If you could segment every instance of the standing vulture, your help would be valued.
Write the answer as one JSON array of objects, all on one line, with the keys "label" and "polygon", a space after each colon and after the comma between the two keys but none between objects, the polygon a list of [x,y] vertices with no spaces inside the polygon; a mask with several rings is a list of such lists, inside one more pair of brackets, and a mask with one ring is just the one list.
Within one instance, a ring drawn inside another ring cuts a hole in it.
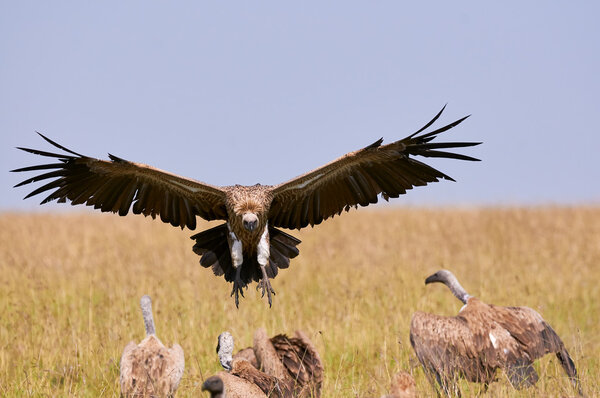
[{"label": "standing vulture", "polygon": [[533,366],[535,360],[549,353],[555,354],[571,381],[581,394],[575,366],[561,339],[551,327],[536,311],[527,307],[504,307],[487,304],[468,294],[450,271],[441,270],[425,279],[426,284],[437,282],[444,283],[458,299],[465,304],[456,316],[450,317],[418,312],[413,315],[410,328],[410,340],[430,382],[435,388],[435,380],[446,395],[461,395],[456,383],[458,377],[462,376],[472,382],[484,383],[486,389],[495,378],[497,368],[504,370],[512,385],[518,389],[534,385],[538,381],[538,376]]},{"label": "standing vulture", "polygon": [[185,363],[183,349],[176,343],[170,348],[166,348],[156,335],[154,322],[152,314],[151,299],[146,295],[141,298],[141,306],[146,332],[146,338],[137,345],[132,341],[124,349],[120,363],[120,373],[121,395],[125,397],[171,397],[175,394],[184,371]]},{"label": "standing vulture", "polygon": [[352,207],[365,206],[377,202],[379,193],[386,200],[397,197],[415,186],[422,186],[443,179],[455,181],[451,177],[416,159],[415,156],[448,158],[466,160],[479,160],[445,150],[478,145],[472,142],[433,142],[437,136],[461,123],[466,117],[429,132],[424,132],[442,115],[443,109],[422,128],[405,138],[385,145],[382,138],[362,149],[345,155],[317,169],[278,185],[230,186],[219,187],[175,175],[143,164],[131,162],[109,154],[110,161],[91,158],[72,151],[41,135],[48,143],[67,153],[58,154],[35,149],[18,148],[27,152],[56,159],[54,162],[11,170],[16,172],[49,170],[22,181],[16,187],[44,180],[50,181],[28,194],[26,198],[48,191],[52,192],[40,204],[54,200],[88,205],[105,212],[115,212],[124,217],[131,210],[135,213],[159,218],[164,222],[183,228],[196,229],[196,215],[206,220],[225,220],[225,223],[192,236],[195,241],[194,252],[201,256],[200,264],[234,284],[230,295],[235,295],[235,305],[239,305],[239,293],[253,281],[257,282],[271,305],[273,290],[269,280],[276,276],[279,268],[288,268],[290,259],[297,256],[300,241],[277,228],[299,229],[317,224]]}]

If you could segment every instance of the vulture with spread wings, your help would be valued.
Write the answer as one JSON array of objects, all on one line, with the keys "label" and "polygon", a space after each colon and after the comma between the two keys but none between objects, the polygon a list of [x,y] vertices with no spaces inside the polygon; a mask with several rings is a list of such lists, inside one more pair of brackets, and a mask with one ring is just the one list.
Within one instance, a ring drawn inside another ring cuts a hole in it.
[{"label": "vulture with spread wings", "polygon": [[16,172],[48,170],[18,183],[16,187],[44,180],[51,181],[27,194],[26,198],[51,190],[41,204],[54,200],[88,205],[105,212],[115,212],[124,217],[130,210],[135,214],[156,217],[176,227],[196,229],[196,215],[206,220],[226,220],[224,224],[201,232],[191,237],[196,242],[193,251],[201,256],[200,263],[233,284],[231,295],[235,295],[235,304],[239,305],[238,296],[249,283],[256,281],[271,305],[273,290],[269,280],[276,276],[279,268],[287,268],[291,258],[297,257],[299,240],[277,228],[299,229],[309,225],[313,226],[352,207],[365,206],[377,202],[379,193],[386,200],[397,197],[415,186],[422,186],[440,179],[454,180],[449,176],[414,158],[415,156],[478,160],[465,155],[444,151],[448,149],[473,146],[480,143],[466,142],[432,142],[437,136],[461,123],[466,117],[430,132],[424,132],[442,115],[443,109],[421,129],[401,140],[383,146],[381,139],[362,149],[345,155],[332,162],[282,184],[271,186],[264,185],[219,187],[175,175],[143,164],[131,162],[109,154],[110,160],[100,160],[85,156],[68,149],[40,134],[47,142],[65,152],[61,154],[26,148],[18,148],[27,152],[56,159],[55,162],[11,170]]}]

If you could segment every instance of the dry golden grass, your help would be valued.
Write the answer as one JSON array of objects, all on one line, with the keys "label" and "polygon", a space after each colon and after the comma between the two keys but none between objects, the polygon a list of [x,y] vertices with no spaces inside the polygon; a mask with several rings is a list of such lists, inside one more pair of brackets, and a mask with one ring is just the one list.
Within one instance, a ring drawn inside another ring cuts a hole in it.
[{"label": "dry golden grass", "polygon": [[[143,324],[138,305],[141,295],[148,293],[153,299],[158,334],[167,345],[177,340],[186,352],[186,370],[177,396],[199,396],[202,380],[220,369],[215,352],[216,336],[224,330],[232,331],[239,349],[251,344],[254,329],[264,326],[270,335],[302,329],[313,339],[324,361],[326,372],[324,397],[377,397],[387,391],[392,373],[404,368],[413,374],[423,397],[433,393],[416,361],[408,337],[410,318],[415,309],[454,316],[461,305],[443,285],[424,286],[424,278],[441,267],[453,270],[468,292],[496,305],[526,305],[538,310],[563,338],[578,367],[586,394],[599,396],[600,350],[600,208],[487,209],[360,209],[311,229],[293,233],[302,240],[300,256],[272,282],[277,294],[271,310],[251,286],[237,311],[229,294],[231,285],[200,266],[191,249],[190,231],[182,231],[156,221],[133,216],[122,218],[112,215],[56,215],[0,214],[0,396],[118,396],[119,357],[127,341],[143,339]],[[535,364],[542,377],[536,387],[525,392],[514,391],[499,372],[500,381],[490,386],[490,396],[569,395],[573,392],[555,358],[548,356]],[[480,392],[479,386],[464,382],[461,387],[469,395]]]}]

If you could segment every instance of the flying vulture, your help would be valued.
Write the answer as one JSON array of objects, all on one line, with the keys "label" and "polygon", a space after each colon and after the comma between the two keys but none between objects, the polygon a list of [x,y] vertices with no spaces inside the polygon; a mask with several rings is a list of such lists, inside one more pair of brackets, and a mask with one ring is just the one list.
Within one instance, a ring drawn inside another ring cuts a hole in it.
[{"label": "flying vulture", "polygon": [[16,187],[39,181],[50,180],[46,184],[32,191],[26,198],[48,191],[52,192],[40,204],[55,200],[60,203],[70,201],[72,205],[83,204],[124,216],[131,210],[135,214],[156,217],[177,227],[195,229],[197,216],[207,220],[225,220],[225,223],[192,236],[196,242],[192,250],[200,256],[200,264],[234,284],[230,295],[235,296],[235,305],[239,305],[239,296],[251,281],[256,281],[271,306],[273,290],[269,280],[276,276],[279,268],[287,268],[291,258],[297,257],[299,240],[277,228],[298,229],[319,224],[323,221],[352,207],[365,206],[377,202],[379,193],[385,200],[397,197],[415,186],[423,186],[441,179],[454,181],[451,177],[416,159],[415,156],[448,158],[464,160],[479,160],[468,156],[445,150],[478,145],[473,142],[433,142],[437,136],[461,123],[466,117],[432,131],[425,132],[442,115],[443,109],[422,128],[405,138],[385,145],[382,138],[362,149],[347,154],[321,167],[279,185],[229,186],[219,187],[175,175],[143,164],[131,162],[109,154],[110,160],[99,160],[74,152],[40,134],[49,143],[66,153],[53,153],[35,149],[18,148],[34,154],[54,158],[54,162],[11,170],[16,172],[49,170],[20,182]]},{"label": "flying vulture", "polygon": [[146,332],[146,338],[137,345],[132,341],[124,348],[120,363],[120,373],[121,395],[125,397],[170,397],[174,396],[183,374],[185,365],[183,349],[176,343],[170,348],[166,348],[156,335],[150,297],[146,295],[141,298],[141,306]]},{"label": "flying vulture", "polygon": [[561,339],[552,328],[536,311],[527,307],[504,307],[487,304],[468,294],[450,271],[440,270],[426,279],[426,284],[437,282],[444,283],[458,299],[465,304],[456,316],[450,317],[418,312],[413,315],[410,328],[410,340],[430,382],[435,387],[435,381],[446,395],[461,395],[456,383],[458,377],[462,376],[469,381],[483,383],[486,390],[489,384],[495,380],[495,374],[498,368],[503,369],[512,385],[518,389],[534,385],[539,378],[533,366],[533,361],[549,353],[554,353],[573,384],[581,394],[575,366]]}]

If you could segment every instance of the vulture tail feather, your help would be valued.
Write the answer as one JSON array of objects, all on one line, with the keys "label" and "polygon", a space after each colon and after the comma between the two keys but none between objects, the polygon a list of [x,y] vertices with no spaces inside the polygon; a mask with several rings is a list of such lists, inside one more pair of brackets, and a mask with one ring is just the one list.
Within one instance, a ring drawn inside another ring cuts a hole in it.
[{"label": "vulture tail feather", "polygon": [[[192,251],[201,256],[200,265],[206,268],[212,267],[213,271],[217,276],[224,275],[227,281],[232,282],[235,278],[235,272],[227,239],[228,229],[226,223],[194,235],[190,238],[196,241]],[[266,267],[268,278],[274,278],[277,274],[279,268],[288,268],[290,259],[296,257],[300,252],[296,246],[302,241],[276,228],[269,227],[271,251],[270,260]],[[256,256],[249,258],[244,256],[240,278],[246,283],[253,281],[258,281],[263,277]]]},{"label": "vulture tail feather", "polygon": [[222,275],[226,272],[233,268],[229,247],[227,241],[227,232],[228,234],[227,224],[223,224],[218,226],[201,232],[190,237],[197,242],[193,247],[193,252],[201,256],[200,263],[204,268],[212,267],[214,273],[218,276]]},{"label": "vulture tail feather", "polygon": [[[299,250],[296,246],[302,242],[300,240],[278,229],[273,227],[269,227],[270,244],[272,248],[275,248],[282,255],[288,258],[295,258],[299,254]],[[289,263],[288,259],[288,263],[283,267],[279,264],[277,264],[279,268],[286,268]],[[272,258],[273,261],[277,259]]]}]

